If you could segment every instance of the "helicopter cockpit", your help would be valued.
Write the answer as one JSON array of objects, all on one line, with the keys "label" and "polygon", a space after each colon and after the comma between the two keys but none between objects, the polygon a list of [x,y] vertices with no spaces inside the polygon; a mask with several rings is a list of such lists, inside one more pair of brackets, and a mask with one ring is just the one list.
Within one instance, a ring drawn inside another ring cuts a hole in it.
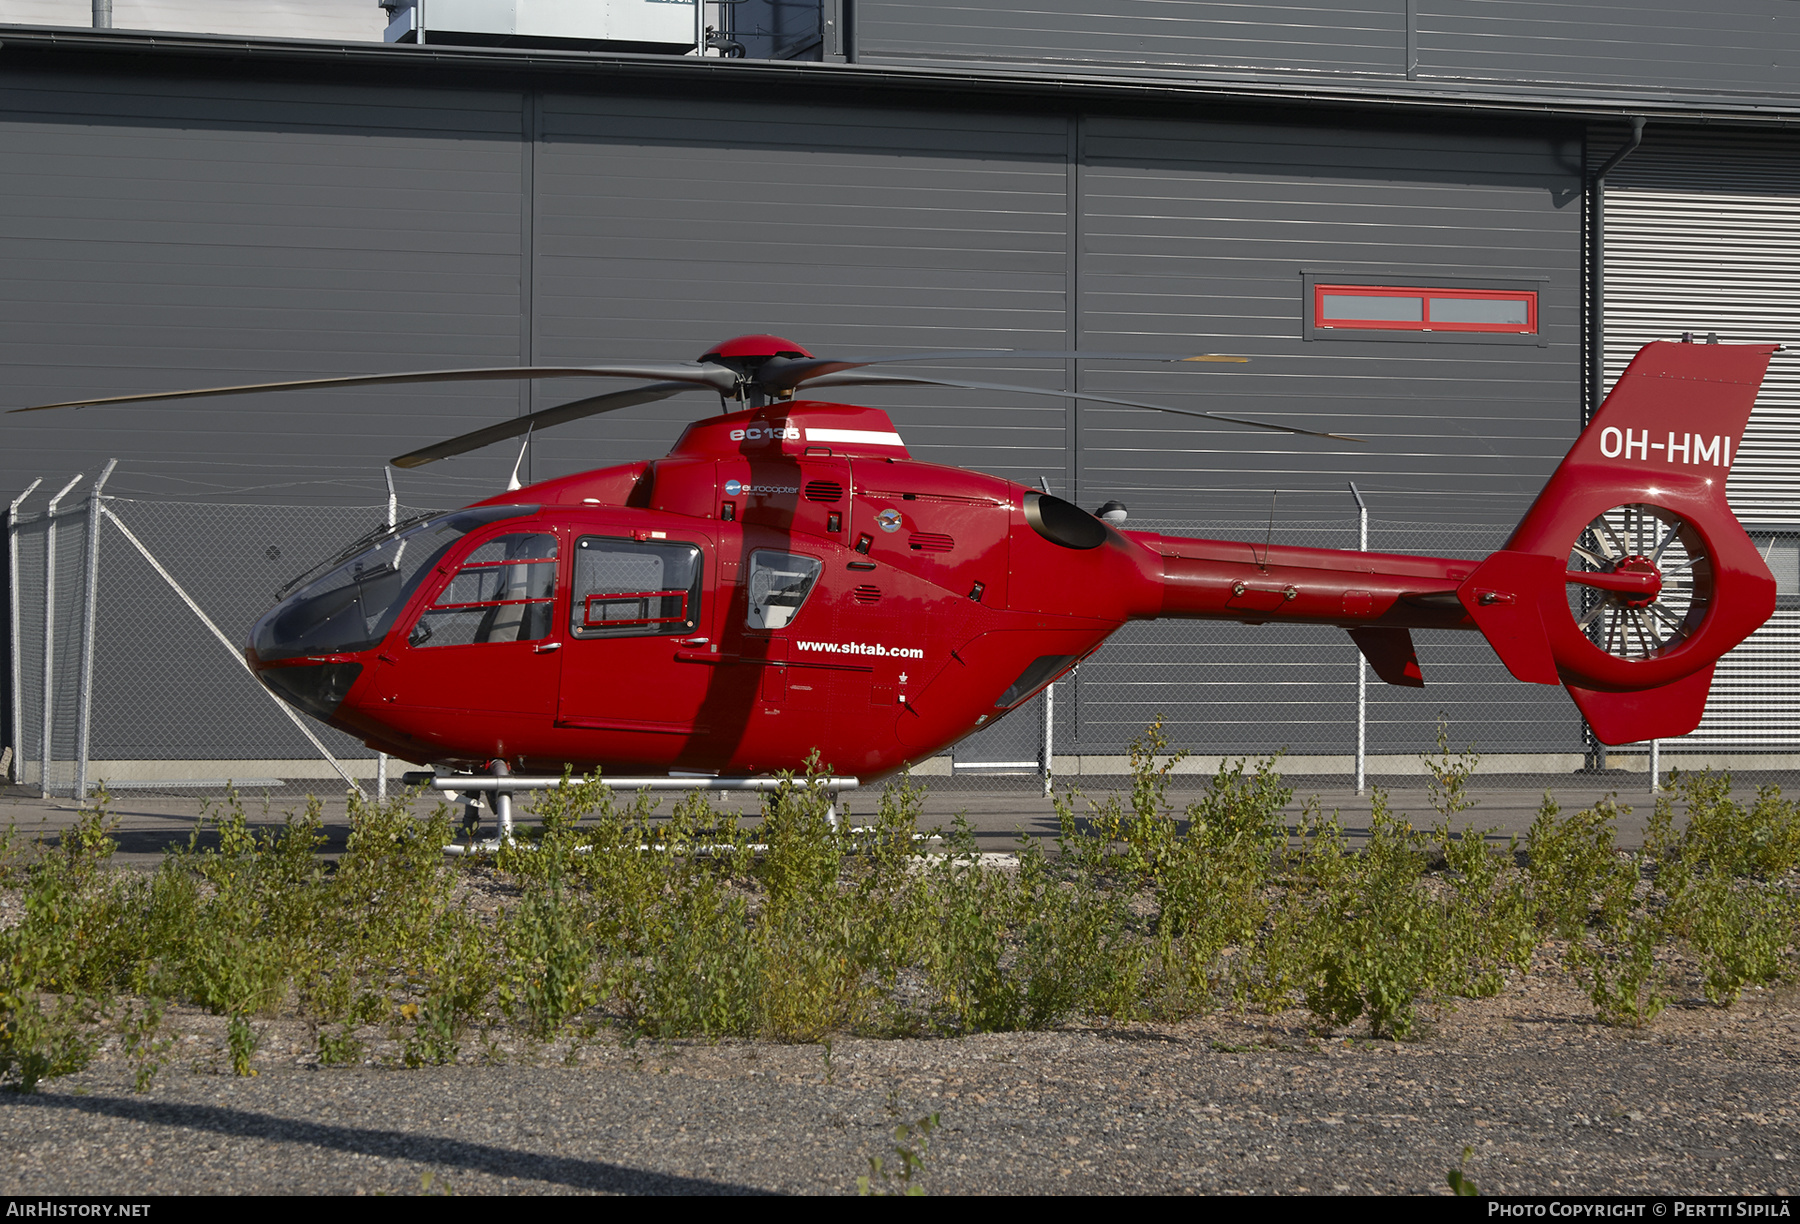
[{"label": "helicopter cockpit", "polygon": [[446,553],[469,532],[498,521],[538,513],[537,505],[494,505],[469,508],[404,527],[336,563],[324,575],[307,583],[262,616],[251,630],[250,646],[258,662],[263,664],[298,658],[351,653],[371,649],[385,638],[414,593]]}]

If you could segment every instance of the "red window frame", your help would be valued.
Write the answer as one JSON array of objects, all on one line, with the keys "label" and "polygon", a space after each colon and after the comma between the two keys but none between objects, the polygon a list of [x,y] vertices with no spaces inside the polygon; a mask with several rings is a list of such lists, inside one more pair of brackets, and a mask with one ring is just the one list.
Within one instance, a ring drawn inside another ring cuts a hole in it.
[{"label": "red window frame", "polygon": [[[639,627],[658,624],[684,622],[688,619],[687,612],[688,590],[662,590],[643,592],[597,592],[586,595],[583,610],[583,629],[604,629],[622,627]],[[594,603],[625,602],[633,600],[647,601],[667,598],[680,598],[682,611],[672,616],[659,616],[595,621],[592,616]]]},{"label": "red window frame", "polygon": [[[1313,324],[1316,329],[1402,331],[1442,333],[1461,332],[1520,334],[1536,335],[1538,331],[1538,293],[1534,290],[1504,290],[1437,288],[1426,286],[1332,284],[1314,283]],[[1421,320],[1333,319],[1326,312],[1325,302],[1328,294],[1419,299]],[[1432,321],[1430,306],[1433,299],[1519,301],[1526,305],[1526,320],[1523,324],[1439,321]]]}]

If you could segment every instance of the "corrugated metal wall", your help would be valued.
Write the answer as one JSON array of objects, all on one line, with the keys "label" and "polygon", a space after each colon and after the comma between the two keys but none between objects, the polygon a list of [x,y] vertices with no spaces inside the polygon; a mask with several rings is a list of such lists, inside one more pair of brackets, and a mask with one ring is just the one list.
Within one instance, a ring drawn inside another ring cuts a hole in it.
[{"label": "corrugated metal wall", "polygon": [[[1378,516],[1396,519],[1485,523],[1515,520],[1574,438],[1570,377],[1579,347],[1580,149],[1576,142],[1468,131],[1420,132],[1103,119],[1083,125],[1080,322],[1084,348],[1179,347],[1191,337],[1254,358],[1248,366],[1130,373],[1098,367],[1087,372],[1087,388],[1364,436],[1363,446],[1232,430],[1174,428],[1149,414],[1084,405],[1081,427],[1082,498],[1097,502],[1114,496],[1157,517],[1265,516],[1271,489],[1283,490],[1276,513],[1333,518],[1354,508],[1344,481],[1357,479]],[[1517,278],[1541,287],[1544,347],[1419,340],[1332,339],[1304,342],[1303,271],[1328,271],[1377,283],[1426,283],[1445,277]]]},{"label": "corrugated metal wall", "polygon": [[1787,0],[1739,0],[1703,5],[1667,0],[1596,3],[1590,0],[1415,0],[1418,76],[1493,81],[1525,81],[1648,87],[1661,91],[1788,93],[1800,91],[1800,8]]},{"label": "corrugated metal wall", "polygon": [[[240,78],[12,74],[0,83],[0,158],[8,172],[0,200],[0,355],[9,407],[77,396],[385,369],[513,363],[520,359],[523,168],[519,94],[465,90],[266,83]],[[19,490],[34,476],[97,470],[108,455],[124,458],[113,491],[189,499],[369,504],[380,498],[385,457],[519,409],[514,389],[470,383],[467,387],[336,392],[4,419],[0,487]]]},{"label": "corrugated metal wall", "polygon": [[1191,2],[1064,0],[985,4],[962,0],[857,0],[857,56],[864,61],[959,61],[1027,69],[1139,74],[1201,73],[1291,78],[1296,74],[1343,78],[1389,77],[1400,80],[1636,87],[1667,93],[1791,94],[1800,91],[1800,10],[1789,0],[1737,0],[1701,7],[1672,0],[1599,4],[1578,0],[1352,0],[1306,5]]},{"label": "corrugated metal wall", "polygon": [[[880,352],[972,345],[1218,348],[1256,358],[1241,370],[1087,369],[1086,387],[1344,429],[1373,440],[1359,450],[1193,427],[1154,415],[1024,396],[883,389],[858,398],[889,408],[917,454],[1070,491],[1086,505],[1118,495],[1138,517],[1262,523],[1272,488],[1284,523],[1350,515],[1346,479],[1358,479],[1382,520],[1505,526],[1535,491],[1575,431],[1578,400],[1579,154],[1559,132],[1499,128],[1176,121],[1165,117],[697,95],[681,98],[168,75],[12,77],[0,93],[0,140],[12,186],[0,205],[0,346],[13,404],[116,391],[373,370],[621,357],[693,357],[731,333],[772,329],[821,352]],[[124,456],[114,492],[199,500],[371,505],[379,500],[383,459],[427,440],[592,389],[568,384],[522,393],[478,384],[254,399],[5,419],[0,489]],[[1327,268],[1381,277],[1492,276],[1543,278],[1545,346],[1304,341],[1301,272]],[[1113,751],[1158,708],[1197,710],[1188,732],[1229,724],[1299,750],[1342,751],[1350,721],[1318,718],[1319,700],[1250,674],[1257,657],[1285,675],[1354,675],[1347,644],[1190,626],[1187,647],[1239,650],[1254,703],[1193,687],[1209,668],[1122,685],[1081,752]],[[533,478],[659,453],[708,401],[694,397],[625,412],[533,442]],[[1473,687],[1428,690],[1424,702],[1526,702],[1495,750],[1568,749],[1574,715],[1554,691],[1494,686],[1427,642],[1427,675],[1472,677]],[[499,488],[514,455],[504,447],[400,477],[410,504],[460,504]],[[991,377],[1061,388],[1073,374],[1063,363],[1016,363]],[[1097,659],[1082,681],[1098,702],[1107,675]],[[1431,719],[1422,709],[1403,721],[1413,741]]]},{"label": "corrugated metal wall", "polygon": [[[541,99],[535,189],[535,358],[542,361],[638,354],[693,360],[715,342],[746,331],[773,331],[820,353],[907,352],[963,347],[1064,348],[1068,292],[1066,126],[1062,116],[661,99],[556,94]],[[888,391],[857,394],[858,401],[890,406],[914,454],[1035,482],[1040,470],[1062,471],[1064,410],[1060,403],[1011,397],[998,411],[971,413],[987,401],[949,390]],[[536,449],[535,478],[662,453],[687,420],[716,408],[717,401],[694,395],[572,428]],[[570,385],[538,389],[544,396],[590,392]]]},{"label": "corrugated metal wall", "polygon": [[1027,66],[1146,69],[1208,67],[1234,69],[1335,71],[1355,73],[1404,72],[1406,0],[1362,0],[1333,4],[1166,3],[1159,0],[1131,0],[1101,5],[1089,0],[1046,0],[1028,5],[971,3],[967,0],[860,0],[856,8],[856,45],[859,59],[905,58],[974,59]]},{"label": "corrugated metal wall", "polygon": [[[1608,176],[1605,199],[1605,365],[1609,387],[1642,343],[1690,332],[1727,341],[1800,343],[1800,137],[1662,129],[1652,124],[1641,147]],[[1778,748],[1800,745],[1800,610],[1779,609],[1770,623],[1721,663],[1702,727],[1682,745]],[[1775,356],[1729,480],[1728,491],[1733,508],[1747,527],[1800,528],[1800,352]]]}]

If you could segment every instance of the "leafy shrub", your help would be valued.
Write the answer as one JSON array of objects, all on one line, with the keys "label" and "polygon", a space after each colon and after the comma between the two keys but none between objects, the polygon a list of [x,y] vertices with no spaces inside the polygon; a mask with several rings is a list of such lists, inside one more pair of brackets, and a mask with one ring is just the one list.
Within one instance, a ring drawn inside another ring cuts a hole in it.
[{"label": "leafy shrub", "polygon": [[[350,799],[350,842],[335,866],[320,862],[320,807],[254,825],[235,794],[206,812],[207,828],[148,875],[111,871],[111,822],[102,797],[54,846],[30,854],[0,843],[0,873],[22,891],[24,921],[0,935],[0,1076],[22,1088],[86,1064],[105,1016],[145,1087],[166,1053],[164,1001],[200,1004],[224,1016],[233,1070],[251,1073],[259,1017],[298,1010],[315,1024],[321,1062],[354,1062],[366,1056],[358,1028],[384,1025],[409,1066],[456,1062],[477,1027],[492,1057],[497,1021],[544,1040],[605,1017],[631,1034],[828,1041],[833,1033],[961,1033],[1191,1015],[1230,1001],[1278,1012],[1302,1004],[1331,1027],[1365,1020],[1372,1035],[1410,1037],[1427,1002],[1495,994],[1548,937],[1567,941],[1567,960],[1605,1023],[1644,1025],[1667,1003],[1670,941],[1682,940],[1699,959],[1706,998],[1726,1007],[1745,987],[1784,979],[1794,968],[1800,814],[1772,788],[1738,803],[1723,775],[1680,775],[1657,805],[1641,855],[1617,850],[1613,801],[1566,816],[1547,796],[1523,844],[1498,844],[1467,823],[1476,753],[1452,754],[1444,727],[1428,766],[1437,825],[1422,833],[1375,795],[1366,843],[1352,847],[1337,817],[1307,806],[1289,839],[1291,792],[1271,760],[1226,762],[1182,811],[1170,799],[1179,763],[1158,721],[1132,744],[1130,787],[1093,801],[1060,793],[1055,846],[1027,837],[1004,862],[983,853],[965,820],[938,841],[918,834],[922,795],[903,781],[885,790],[868,820],[831,822],[819,761],[763,798],[758,820],[741,819],[696,791],[663,813],[652,795],[616,795],[593,779],[568,779],[533,802],[519,843],[488,859],[446,860],[450,810],[415,817],[409,795],[384,804]],[[477,880],[517,892],[495,919],[464,910],[458,889]]]}]

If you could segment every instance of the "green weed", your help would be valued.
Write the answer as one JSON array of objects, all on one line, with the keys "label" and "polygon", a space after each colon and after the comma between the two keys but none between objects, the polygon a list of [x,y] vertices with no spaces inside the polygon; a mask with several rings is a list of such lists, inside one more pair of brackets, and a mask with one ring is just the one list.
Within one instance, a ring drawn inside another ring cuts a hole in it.
[{"label": "green weed", "polygon": [[[521,843],[482,861],[444,857],[455,828],[448,807],[415,816],[409,795],[384,804],[350,798],[348,847],[334,865],[321,861],[321,808],[253,820],[235,793],[205,811],[205,828],[149,875],[112,870],[113,823],[102,795],[54,845],[0,849],[0,872],[20,893],[23,921],[0,933],[0,1076],[20,1087],[84,1066],[105,1023],[146,1089],[166,1056],[168,1006],[196,1004],[224,1017],[233,1070],[250,1073],[261,1018],[300,1014],[315,1027],[321,1063],[362,1061],[359,1029],[384,1026],[409,1067],[456,1062],[475,1039],[496,1060],[502,1031],[539,1043],[613,1024],[622,1037],[753,1037],[824,1044],[838,1034],[951,1034],[1191,1016],[1229,1002],[1276,1012],[1303,1005],[1327,1028],[1364,1023],[1371,1037],[1416,1037],[1422,1008],[1499,991],[1548,938],[1567,941],[1567,961],[1605,1023],[1646,1025],[1667,1002],[1670,949],[1679,940],[1701,963],[1699,987],[1716,1006],[1794,973],[1800,809],[1771,788],[1740,802],[1723,775],[1677,775],[1652,815],[1643,853],[1618,851],[1612,800],[1567,816],[1547,798],[1522,845],[1494,841],[1468,822],[1477,754],[1451,752],[1444,727],[1428,766],[1436,825],[1422,832],[1375,794],[1367,842],[1353,847],[1336,816],[1305,806],[1290,841],[1292,795],[1273,759],[1226,762],[1185,807],[1175,796],[1177,752],[1158,721],[1132,744],[1130,787],[1089,802],[1073,791],[1057,795],[1058,839],[1023,839],[1010,856],[985,855],[965,820],[931,841],[918,837],[922,793],[903,780],[883,792],[869,816],[832,823],[817,759],[743,819],[696,791],[664,811],[650,794],[616,795],[591,777],[540,794],[523,817]],[[464,906],[474,888],[508,895],[498,914]]]},{"label": "green weed", "polygon": [[227,1048],[234,1076],[249,1077],[259,1074],[250,1064],[255,1052],[261,1044],[261,1034],[251,1024],[247,1016],[240,1014],[229,1016],[226,1035]]},{"label": "green weed", "polygon": [[123,1008],[117,1022],[122,1048],[133,1070],[133,1090],[141,1094],[149,1090],[157,1074],[165,1064],[175,1039],[161,1034],[167,1001],[153,996],[134,1005],[127,1003]]},{"label": "green weed", "polygon": [[320,1063],[327,1066],[345,1066],[359,1064],[367,1054],[367,1045],[354,1037],[352,1027],[344,1024],[334,1033],[321,1030],[317,1037],[317,1051]]},{"label": "green weed", "polygon": [[1465,1146],[1457,1164],[1447,1169],[1446,1182],[1454,1196],[1463,1197],[1478,1197],[1480,1192],[1476,1184],[1466,1173],[1466,1166],[1474,1151],[1473,1146]]},{"label": "green weed", "polygon": [[924,1187],[914,1180],[923,1174],[929,1153],[931,1133],[940,1125],[940,1115],[934,1112],[911,1123],[903,1123],[894,1129],[893,1162],[882,1156],[869,1157],[869,1174],[857,1178],[858,1193],[862,1196],[885,1196],[895,1194],[907,1196],[924,1196]]}]

